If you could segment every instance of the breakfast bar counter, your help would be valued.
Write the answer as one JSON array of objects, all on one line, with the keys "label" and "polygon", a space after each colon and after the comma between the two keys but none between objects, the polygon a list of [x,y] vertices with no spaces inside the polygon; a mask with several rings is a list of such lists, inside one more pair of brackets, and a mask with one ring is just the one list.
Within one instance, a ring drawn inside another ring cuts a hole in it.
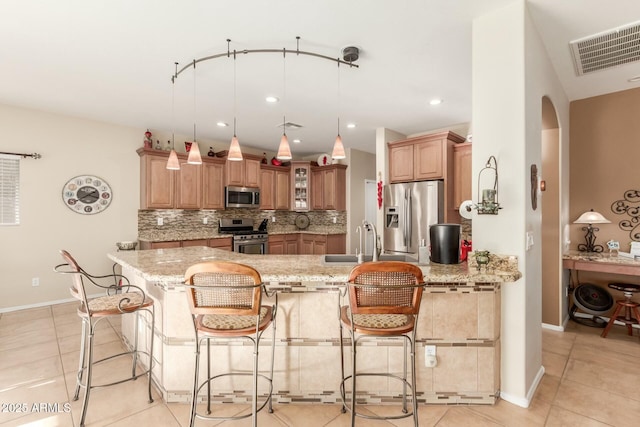
[{"label": "breakfast bar counter", "polygon": [[[268,289],[278,291],[278,303],[273,401],[284,403],[339,403],[340,366],[338,305],[344,283],[354,265],[326,263],[322,255],[248,255],[205,247],[182,248],[116,252],[108,254],[109,258],[121,266],[123,274],[155,300],[156,310],[154,357],[154,379],[166,402],[189,402],[192,383],[194,334],[186,296],[182,286],[184,273],[189,266],[202,261],[225,260],[251,265],[259,271]],[[417,389],[419,403],[442,404],[494,404],[499,394],[500,380],[500,292],[502,284],[519,279],[516,257],[492,255],[490,264],[479,269],[473,262],[454,265],[421,265],[426,282],[417,329]],[[375,371],[402,371],[402,347],[399,341],[384,340],[365,344],[359,351],[362,369]],[[237,343],[216,339],[212,344],[213,370],[228,371],[233,362],[250,366],[251,355]],[[381,403],[398,399],[400,387],[382,376],[362,380],[362,401]],[[246,402],[251,384],[229,379],[218,383],[214,402]],[[425,367],[424,354],[426,345],[435,346],[438,365],[432,368]],[[132,320],[122,321],[124,343],[130,343],[134,333]],[[261,366],[268,366],[270,351],[261,351]],[[150,328],[148,324],[146,330],[138,331],[144,342],[148,342]],[[267,332],[261,341],[268,346],[271,335]]]}]

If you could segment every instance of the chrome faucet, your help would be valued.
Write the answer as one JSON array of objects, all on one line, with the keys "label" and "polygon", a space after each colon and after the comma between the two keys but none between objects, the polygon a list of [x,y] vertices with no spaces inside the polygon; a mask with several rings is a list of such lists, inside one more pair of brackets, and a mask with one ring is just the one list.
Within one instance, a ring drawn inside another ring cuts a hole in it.
[{"label": "chrome faucet", "polygon": [[365,220],[363,220],[363,226],[366,231],[371,231],[373,234],[373,248],[372,259],[374,262],[379,260],[378,253],[378,246],[377,231],[375,225]]},{"label": "chrome faucet", "polygon": [[363,241],[363,237],[362,228],[361,226],[357,226],[356,231],[357,234],[359,234],[359,248],[356,248],[357,263],[361,265],[364,261],[364,257],[363,248],[364,248]]}]

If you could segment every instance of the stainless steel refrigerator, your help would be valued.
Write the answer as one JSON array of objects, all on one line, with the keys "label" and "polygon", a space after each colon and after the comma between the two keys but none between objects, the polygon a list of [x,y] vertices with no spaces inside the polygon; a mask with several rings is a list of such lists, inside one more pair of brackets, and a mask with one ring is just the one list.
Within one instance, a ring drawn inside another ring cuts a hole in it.
[{"label": "stainless steel refrigerator", "polygon": [[407,183],[391,184],[384,187],[384,253],[400,253],[417,254],[420,243],[424,239],[426,246],[430,246],[429,225],[443,222],[444,214],[444,204],[443,181],[423,181]]}]

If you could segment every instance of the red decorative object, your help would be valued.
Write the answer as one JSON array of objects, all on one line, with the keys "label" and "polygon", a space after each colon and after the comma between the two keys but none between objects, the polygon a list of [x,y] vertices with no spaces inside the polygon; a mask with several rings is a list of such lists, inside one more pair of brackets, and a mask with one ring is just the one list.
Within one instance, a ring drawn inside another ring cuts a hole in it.
[{"label": "red decorative object", "polygon": [[185,149],[187,153],[189,153],[193,143],[191,142],[184,141],[186,142],[184,142],[185,146]]},{"label": "red decorative object", "polygon": [[381,209],[382,207],[383,200],[382,195],[383,187],[383,183],[381,179],[381,175],[379,172],[379,180],[377,184],[377,193],[378,209]]}]

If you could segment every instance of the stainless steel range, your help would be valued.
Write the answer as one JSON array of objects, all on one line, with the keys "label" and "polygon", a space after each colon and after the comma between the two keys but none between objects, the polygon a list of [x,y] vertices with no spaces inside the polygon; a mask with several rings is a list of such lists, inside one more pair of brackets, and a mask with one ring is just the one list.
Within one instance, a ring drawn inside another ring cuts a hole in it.
[{"label": "stainless steel range", "polygon": [[225,218],[219,220],[219,232],[232,234],[233,246],[233,251],[236,252],[250,254],[266,254],[268,251],[268,235],[266,229],[267,220],[264,220],[257,231],[253,229],[253,219],[229,219]]}]

